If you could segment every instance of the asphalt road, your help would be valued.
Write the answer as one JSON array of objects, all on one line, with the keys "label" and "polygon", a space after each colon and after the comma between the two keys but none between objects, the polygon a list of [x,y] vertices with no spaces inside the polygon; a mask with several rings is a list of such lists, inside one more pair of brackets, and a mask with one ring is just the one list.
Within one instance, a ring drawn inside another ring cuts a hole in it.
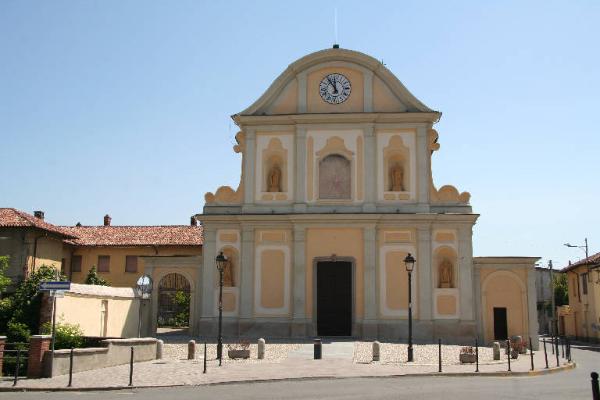
[{"label": "asphalt road", "polygon": [[445,400],[458,399],[474,400],[479,399],[491,400],[500,399],[533,399],[537,400],[560,399],[591,399],[590,371],[600,371],[600,348],[587,346],[573,346],[573,358],[579,366],[573,370],[536,377],[499,378],[457,377],[411,377],[364,379],[310,380],[279,382],[217,385],[212,386],[130,390],[103,392],[0,393],[0,399],[5,400],[15,399],[24,400],[34,399],[63,400],[75,399],[82,400],[153,400],[216,399],[220,400],[239,399],[397,399],[441,399]]}]

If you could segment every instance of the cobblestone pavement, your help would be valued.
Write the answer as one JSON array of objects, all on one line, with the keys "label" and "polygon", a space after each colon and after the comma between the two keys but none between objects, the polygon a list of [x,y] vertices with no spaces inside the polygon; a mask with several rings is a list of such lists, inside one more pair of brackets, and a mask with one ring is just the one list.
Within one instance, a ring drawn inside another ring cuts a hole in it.
[{"label": "cobblestone pavement", "polygon": [[[203,345],[198,348],[197,358],[193,360],[182,359],[185,352],[181,349],[186,343],[173,344],[168,353],[163,359],[134,364],[133,386],[197,385],[224,382],[328,377],[392,376],[397,375],[437,373],[437,345],[414,345],[415,363],[408,364],[404,361],[406,344],[382,343],[382,362],[369,362],[371,342],[344,343],[343,345],[324,343],[323,348],[324,359],[320,360],[313,360],[309,345],[298,343],[267,343],[266,360],[257,360],[255,344],[251,349],[252,357],[248,360],[229,360],[224,358],[223,366],[219,367],[215,359],[216,344],[208,344],[208,373],[203,375]],[[113,367],[77,373],[73,375],[73,388],[95,387],[127,387],[129,374],[129,364]],[[443,373],[475,373],[475,365],[471,364],[460,365],[456,363],[459,346],[443,346]],[[23,388],[59,388],[66,387],[69,377],[65,375],[52,378],[21,380],[17,386]],[[490,349],[481,348],[482,362],[479,368],[480,372],[507,372],[507,359],[502,351],[501,361],[491,362]],[[530,355],[520,355],[518,360],[511,361],[512,372],[525,372],[530,370]],[[545,367],[543,350],[533,355],[537,371]],[[7,380],[0,382],[0,387],[9,387],[13,382]],[[549,354],[550,367],[556,366],[556,359]],[[560,362],[563,366],[566,362],[561,358]],[[355,353],[347,357],[346,352]]]}]

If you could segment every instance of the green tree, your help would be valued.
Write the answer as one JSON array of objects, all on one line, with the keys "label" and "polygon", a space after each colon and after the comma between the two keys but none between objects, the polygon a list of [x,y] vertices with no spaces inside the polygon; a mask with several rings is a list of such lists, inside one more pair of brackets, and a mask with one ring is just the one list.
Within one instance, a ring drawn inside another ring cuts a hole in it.
[{"label": "green tree", "polygon": [[12,282],[10,278],[5,275],[8,268],[9,262],[9,256],[0,256],[0,333],[6,333],[8,329],[8,322],[9,322],[13,312],[13,303],[11,298],[7,297],[3,298],[3,295],[8,287]]},{"label": "green tree", "polygon": [[173,320],[173,325],[179,327],[188,326],[189,320],[190,294],[182,291],[176,291],[173,297],[173,304],[175,305],[176,313]]},{"label": "green tree", "polygon": [[555,306],[569,305],[568,292],[568,288],[567,273],[558,273],[553,275],[554,279],[553,286],[554,290]]},{"label": "green tree", "polygon": [[65,276],[60,275],[59,271],[52,267],[45,265],[41,265],[36,271],[32,271],[24,281],[18,286],[12,299],[13,303],[13,313],[11,321],[23,323],[29,327],[30,331],[35,333],[39,331],[39,321],[42,298],[42,294],[39,290],[40,283],[45,281],[66,280]]},{"label": "green tree", "polygon": [[85,284],[93,285],[110,286],[110,284],[104,279],[98,275],[97,271],[96,266],[92,266],[88,273],[85,280]]},{"label": "green tree", "polygon": [[10,278],[6,276],[6,270],[8,269],[9,263],[9,256],[0,256],[0,298],[1,298],[3,294],[10,285],[12,282]]}]

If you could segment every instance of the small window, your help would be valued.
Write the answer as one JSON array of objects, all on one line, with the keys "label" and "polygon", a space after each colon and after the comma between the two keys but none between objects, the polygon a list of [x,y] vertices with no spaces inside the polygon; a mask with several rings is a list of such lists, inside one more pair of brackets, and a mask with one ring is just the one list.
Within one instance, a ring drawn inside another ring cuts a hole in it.
[{"label": "small window", "polygon": [[110,256],[103,255],[99,255],[98,258],[98,266],[97,271],[100,272],[109,272],[110,270]]},{"label": "small window", "polygon": [[135,273],[138,272],[138,256],[126,256],[126,259],[125,272]]},{"label": "small window", "polygon": [[82,260],[82,256],[80,255],[73,255],[71,261],[71,272],[81,272]]},{"label": "small window", "polygon": [[588,284],[587,286],[588,280],[588,273],[583,273],[581,277],[582,279],[582,291],[584,295],[587,295],[588,293]]}]

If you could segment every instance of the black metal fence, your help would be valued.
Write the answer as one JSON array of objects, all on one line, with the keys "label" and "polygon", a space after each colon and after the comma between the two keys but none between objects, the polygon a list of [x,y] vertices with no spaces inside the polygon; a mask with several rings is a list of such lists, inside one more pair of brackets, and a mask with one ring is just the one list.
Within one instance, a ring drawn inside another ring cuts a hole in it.
[{"label": "black metal fence", "polygon": [[5,343],[4,349],[1,355],[3,359],[2,370],[2,375],[3,379],[13,379],[13,385],[17,384],[19,378],[27,376],[29,343],[20,343],[16,342],[14,343]]}]

